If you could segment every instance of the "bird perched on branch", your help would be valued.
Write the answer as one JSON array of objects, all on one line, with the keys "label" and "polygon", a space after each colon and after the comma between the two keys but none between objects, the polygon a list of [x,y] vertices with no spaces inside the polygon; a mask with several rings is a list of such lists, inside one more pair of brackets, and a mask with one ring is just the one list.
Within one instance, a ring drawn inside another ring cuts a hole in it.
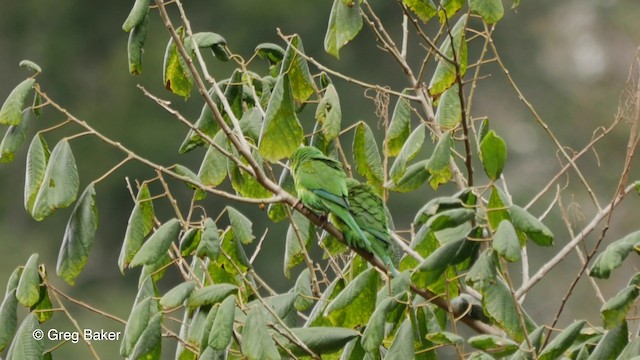
[{"label": "bird perched on branch", "polygon": [[[386,239],[390,239],[382,201],[372,189],[360,187],[358,182],[354,180],[349,180],[354,186],[356,197],[350,196],[347,184],[347,179],[342,167],[339,162],[326,156],[315,147],[305,146],[296,150],[291,157],[291,170],[299,199],[306,206],[315,211],[330,214],[332,222],[343,232],[346,242],[351,246],[363,249],[378,256],[391,270],[395,275],[395,270],[386,252],[385,240],[379,240],[375,233]],[[373,231],[369,237],[361,227],[360,223]],[[354,214],[349,201],[357,202],[357,210]],[[371,224],[376,219],[380,220],[381,224]],[[372,217],[369,212],[377,214]],[[378,206],[380,213],[376,210]],[[384,219],[379,218],[381,214]],[[386,230],[386,238],[384,234]]]}]

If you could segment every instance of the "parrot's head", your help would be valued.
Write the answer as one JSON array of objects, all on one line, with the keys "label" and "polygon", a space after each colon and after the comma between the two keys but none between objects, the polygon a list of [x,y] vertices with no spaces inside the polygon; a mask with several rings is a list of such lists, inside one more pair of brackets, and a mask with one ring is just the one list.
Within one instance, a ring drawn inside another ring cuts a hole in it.
[{"label": "parrot's head", "polygon": [[310,146],[304,146],[299,148],[291,155],[290,160],[291,171],[295,173],[298,166],[300,164],[311,159],[320,157],[320,158],[324,157],[323,153],[318,149],[314,147]]}]

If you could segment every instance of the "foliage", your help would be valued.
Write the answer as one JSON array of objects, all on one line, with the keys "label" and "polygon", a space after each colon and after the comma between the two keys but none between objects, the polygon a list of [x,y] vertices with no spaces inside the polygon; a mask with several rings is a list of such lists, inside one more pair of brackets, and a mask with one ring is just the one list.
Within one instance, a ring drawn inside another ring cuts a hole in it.
[{"label": "foliage", "polygon": [[[368,90],[396,98],[391,116],[380,115],[385,139],[379,147],[371,120],[344,127],[339,81],[354,79],[328,68],[305,54],[301,36],[280,34],[283,45],[260,43],[248,59],[233,52],[222,35],[208,31],[194,32],[186,18],[169,16],[168,9],[184,12],[181,1],[137,0],[121,28],[130,34],[128,45],[129,72],[141,76],[146,36],[164,36],[149,32],[149,17],[160,17],[170,35],[163,58],[162,83],[175,97],[203,104],[199,117],[193,122],[161,98],[143,89],[144,94],[185,125],[186,138],[177,151],[182,154],[199,147],[207,149],[197,173],[182,164],[163,166],[143,157],[71,114],[40,88],[41,67],[30,61],[20,63],[34,73],[15,87],[0,109],[0,124],[8,126],[0,148],[0,161],[12,162],[30,127],[42,128],[31,140],[25,163],[24,208],[38,222],[73,204],[62,242],[55,274],[72,286],[89,261],[100,219],[97,209],[100,182],[131,160],[156,171],[156,176],[138,182],[117,266],[124,272],[139,272],[139,286],[121,341],[120,355],[132,359],[157,359],[167,355],[162,336],[176,343],[176,359],[277,359],[281,358],[376,359],[436,359],[441,348],[451,348],[460,358],[604,358],[631,357],[639,345],[638,334],[630,336],[631,311],[639,296],[640,274],[635,274],[613,299],[602,300],[603,329],[579,319],[553,336],[523,306],[524,296],[575,248],[584,260],[570,289],[582,278],[591,259],[598,255],[588,274],[604,280],[628,258],[640,253],[639,233],[635,231],[598,252],[605,233],[585,255],[579,246],[600,223],[608,227],[615,206],[638,186],[628,183],[629,167],[637,142],[638,119],[633,119],[625,162],[613,199],[604,208],[593,198],[599,213],[575,235],[533,275],[529,274],[527,248],[554,246],[554,233],[526,207],[512,203],[504,173],[509,171],[507,144],[488,120],[471,117],[472,100],[484,64],[496,63],[522,97],[501,60],[491,33],[505,13],[500,0],[398,1],[404,15],[417,34],[416,47],[425,46],[424,69],[413,69],[396,43],[404,43],[410,32],[406,27],[396,42],[367,0],[333,0],[323,48],[334,57],[368,25],[379,45],[407,74],[407,89],[394,89],[358,82]],[[320,157],[368,183],[366,197],[350,199],[363,212],[350,222],[370,225],[366,233],[387,231],[384,202],[400,193],[419,194],[426,182],[440,193],[415,213],[411,231],[389,234],[401,254],[393,273],[386,271],[392,260],[364,246],[355,246],[349,235],[298,201],[286,160],[302,145],[313,145],[325,154]],[[32,334],[70,299],[50,284],[46,269],[35,253],[10,276],[0,308],[0,347],[10,359],[51,357],[62,343],[48,349]],[[269,233],[258,240],[252,220],[235,206],[236,202],[267,208],[270,220],[288,222],[283,272],[289,277],[303,264],[289,291],[279,293],[271,289],[266,278],[251,266],[263,243],[275,241]],[[87,185],[76,202],[81,182],[72,144],[81,136],[90,136],[121,152],[124,159]],[[221,214],[209,213],[199,202],[212,195],[228,203]],[[234,68],[218,82],[208,73],[222,60]],[[580,178],[580,170],[553,134],[549,135],[568,165]],[[316,260],[308,252],[317,237],[328,259]],[[183,199],[167,178],[188,185],[191,198]],[[46,127],[36,122],[60,117],[41,114],[45,108],[66,120]],[[353,132],[352,161],[346,155],[343,138]],[[70,124],[81,130],[63,138],[56,131]],[[518,288],[513,265],[522,264],[524,276]],[[423,23],[438,23],[441,32],[430,34]],[[366,213],[361,200],[376,204],[374,215]],[[549,328],[556,328],[570,290]],[[167,325],[181,315],[180,328],[175,332]],[[540,127],[548,128],[533,108],[529,109]],[[477,333],[469,337],[457,324],[463,323]],[[172,282],[169,291],[161,292],[157,284]],[[30,312],[19,321],[18,304]],[[470,54],[470,45],[482,46],[482,53]],[[174,213],[167,218],[157,209],[164,206]],[[90,341],[83,339],[95,358],[99,357]],[[203,50],[211,50],[215,58],[205,60]],[[474,162],[479,162],[484,173],[474,172]],[[246,250],[254,244],[257,250],[250,258]],[[170,282],[168,272],[183,281]],[[459,191],[448,195],[449,183]],[[73,326],[79,326],[65,310]],[[627,85],[637,91],[634,80]],[[33,104],[25,104],[32,93]]]}]

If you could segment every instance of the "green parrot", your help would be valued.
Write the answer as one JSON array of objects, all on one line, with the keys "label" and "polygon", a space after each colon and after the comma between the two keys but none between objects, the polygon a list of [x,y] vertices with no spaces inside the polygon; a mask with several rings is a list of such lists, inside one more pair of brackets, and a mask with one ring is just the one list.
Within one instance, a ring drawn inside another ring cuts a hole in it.
[{"label": "green parrot", "polygon": [[351,230],[362,244],[364,249],[370,249],[371,245],[367,237],[357,224],[349,211],[348,191],[346,184],[346,176],[340,163],[324,155],[319,149],[309,146],[303,146],[295,151],[291,156],[290,160],[291,172],[293,176],[295,188],[301,202],[306,206],[315,211],[332,214],[343,223],[345,227]]},{"label": "green parrot", "polygon": [[389,255],[389,251],[392,245],[393,240],[389,229],[389,223],[382,198],[377,194],[372,186],[365,183],[361,183],[354,179],[348,178],[346,181],[348,192],[348,199],[350,206],[350,212],[356,223],[360,229],[365,232],[369,240],[370,246],[362,243],[357,233],[355,233],[343,222],[338,218],[332,217],[332,222],[343,232],[346,242],[351,246],[364,249],[378,257],[391,272],[395,276],[397,272]]}]

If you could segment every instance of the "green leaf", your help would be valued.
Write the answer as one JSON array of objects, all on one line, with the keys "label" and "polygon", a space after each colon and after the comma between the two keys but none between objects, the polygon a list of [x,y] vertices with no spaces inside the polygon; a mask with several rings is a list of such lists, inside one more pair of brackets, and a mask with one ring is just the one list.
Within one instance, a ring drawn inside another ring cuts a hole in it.
[{"label": "green leaf", "polygon": [[430,227],[434,231],[439,231],[447,228],[451,228],[456,227],[473,219],[475,215],[475,211],[471,209],[465,208],[459,208],[457,209],[451,209],[443,211],[432,217],[427,221],[426,225]]},{"label": "green leaf", "polygon": [[[399,97],[394,108],[391,120],[385,135],[384,147],[384,151],[387,156],[392,157],[398,156],[411,132],[411,105],[408,99],[404,97]],[[405,90],[402,94],[408,95],[409,91]]]},{"label": "green leaf", "polygon": [[38,254],[32,254],[25,265],[20,278],[16,291],[16,297],[20,303],[26,307],[30,307],[36,304],[40,298],[40,292],[39,288],[40,284],[40,277],[38,267]]},{"label": "green leaf", "polygon": [[438,13],[439,17],[441,23],[445,24],[447,19],[451,19],[462,7],[463,3],[463,0],[443,0],[441,3],[441,8]]},{"label": "green leaf", "polygon": [[24,141],[26,138],[26,134],[34,115],[31,108],[26,108],[22,113],[22,120],[19,125],[13,125],[8,128],[0,144],[0,163],[5,163],[12,162],[15,156],[15,152]]},{"label": "green leaf", "polygon": [[19,125],[22,120],[22,113],[25,99],[32,88],[35,81],[32,77],[23,81],[12,90],[0,109],[0,124],[5,125]]},{"label": "green leaf", "polygon": [[170,290],[159,300],[159,304],[166,309],[172,309],[177,307],[183,304],[183,303],[190,295],[196,287],[196,281],[188,281],[180,284],[176,286]]},{"label": "green leaf", "polygon": [[160,357],[161,352],[162,330],[162,311],[154,314],[152,318],[151,318],[137,341],[130,357],[132,359],[156,359]]},{"label": "green leaf", "polygon": [[27,156],[24,195],[24,204],[25,208],[30,214],[33,213],[35,200],[39,190],[42,185],[50,155],[50,153],[46,142],[41,135],[38,135],[33,138],[28,151]]},{"label": "green leaf", "polygon": [[356,170],[359,174],[367,179],[367,183],[371,184],[379,191],[381,191],[384,175],[383,176],[382,162],[375,139],[372,131],[366,123],[360,122],[356,128],[353,144],[353,153]]},{"label": "green leaf", "polygon": [[174,218],[168,221],[163,224],[144,242],[131,261],[129,265],[130,267],[134,267],[142,265],[151,265],[166,254],[169,249],[172,242],[178,239],[178,235],[181,229],[181,225],[179,220]]},{"label": "green leaf", "polygon": [[129,14],[123,24],[122,28],[125,32],[129,32],[135,27],[141,24],[148,13],[150,0],[136,0]]},{"label": "green leaf", "polygon": [[195,44],[198,48],[210,48],[214,56],[220,60],[225,62],[229,60],[229,56],[225,48],[226,41],[221,35],[211,32],[201,32],[193,35],[193,38],[187,37],[185,40],[185,45],[190,55],[193,51],[193,41]]},{"label": "green leaf", "polygon": [[132,212],[129,218],[126,230],[125,237],[119,257],[118,263],[121,273],[127,267],[142,245],[144,239],[153,228],[154,212],[153,204],[147,184],[143,183],[140,188],[136,199],[136,203]]},{"label": "green leaf", "polygon": [[622,323],[608,331],[602,338],[591,354],[588,360],[615,359],[619,359],[618,355],[621,353],[629,341],[629,334],[626,321],[623,321]]},{"label": "green leaf", "polygon": [[185,232],[184,232],[180,240],[179,245],[180,254],[184,257],[193,255],[200,243],[202,234],[202,229],[198,228],[190,228]]},{"label": "green leaf", "polygon": [[373,269],[367,269],[361,273],[352,281],[329,303],[324,312],[334,326],[342,326],[351,328],[361,324],[367,323],[375,307],[377,287],[379,280],[377,272]]},{"label": "green leaf", "polygon": [[397,182],[405,175],[408,162],[414,158],[418,154],[422,147],[425,139],[426,129],[424,124],[420,124],[411,134],[405,142],[400,152],[390,168],[390,176],[393,181]]},{"label": "green leaf", "polygon": [[429,160],[423,160],[413,164],[408,167],[403,177],[396,182],[389,180],[385,185],[385,187],[392,191],[404,193],[407,192],[411,192],[417,189],[426,181],[429,176],[429,172],[427,171],[426,166]]},{"label": "green leaf", "polygon": [[213,260],[217,259],[220,253],[221,243],[219,236],[217,227],[215,223],[211,218],[207,218],[204,222],[204,227],[200,241],[196,251],[196,255],[200,257],[207,257]]},{"label": "green leaf", "polygon": [[435,118],[436,122],[443,131],[447,131],[455,129],[459,124],[462,118],[462,112],[459,93],[459,88],[458,84],[454,84],[442,94],[436,111]]},{"label": "green leaf", "polygon": [[134,305],[127,321],[120,346],[120,355],[127,357],[132,355],[138,343],[153,317],[157,314],[159,314],[158,301],[150,297],[145,297]]},{"label": "green leaf", "polygon": [[441,275],[445,272],[448,267],[464,259],[463,254],[467,253],[469,243],[470,242],[463,238],[455,241],[450,241],[442,246],[426,257],[412,277],[415,282],[419,277],[423,283],[430,284],[436,282]]},{"label": "green leaf", "polygon": [[316,109],[315,116],[316,120],[322,124],[322,131],[325,137],[325,141],[328,142],[336,138],[340,134],[342,114],[338,95],[333,84],[329,84],[326,89]]},{"label": "green leaf", "polygon": [[393,341],[385,358],[387,360],[396,360],[413,359],[415,358],[414,351],[414,338],[412,326],[410,319],[405,319],[400,326],[396,333]]},{"label": "green leaf", "polygon": [[43,219],[52,213],[57,209],[67,207],[75,201],[77,195],[79,184],[78,172],[73,154],[67,141],[63,139],[54,148],[52,152],[40,187],[34,201],[32,214],[33,218],[39,221]]},{"label": "green leaf", "polygon": [[640,231],[636,231],[610,244],[596,259],[589,273],[590,276],[602,279],[608,279],[610,275],[611,271],[619,267],[632,250],[640,245]]},{"label": "green leaf", "polygon": [[297,265],[304,261],[304,255],[311,242],[315,235],[315,226],[312,225],[308,218],[298,212],[293,212],[292,217],[292,222],[289,226],[286,234],[284,268],[284,272],[285,276],[290,277],[290,270]]},{"label": "green leaf", "polygon": [[[226,144],[226,137],[223,133],[219,132],[219,125],[215,118],[211,109],[206,102],[202,108],[200,114],[193,127],[211,139],[219,145]],[[188,132],[178,151],[182,154],[190,151],[196,147],[208,144],[202,136],[192,128]],[[219,97],[215,91],[210,90],[209,94],[212,100],[218,107],[220,110],[222,107]]]},{"label": "green leaf", "polygon": [[526,334],[532,331],[537,327],[523,309],[515,309],[520,305],[514,302],[511,292],[504,282],[499,277],[495,277],[488,281],[485,281],[481,290],[483,307],[488,316],[494,321],[513,339],[517,341],[522,341],[525,337],[525,329],[522,328],[522,322],[519,313],[521,313],[526,327]]},{"label": "green leaf", "polygon": [[260,58],[265,59],[272,65],[278,64],[284,58],[285,50],[277,44],[269,43],[262,43],[255,48],[255,51]]},{"label": "green leaf", "polygon": [[248,313],[242,333],[241,349],[243,354],[251,360],[278,360],[281,358],[279,354],[274,341],[269,334],[267,330],[266,323],[260,311],[257,307],[253,307]]},{"label": "green leaf", "polygon": [[36,340],[33,335],[34,331],[39,328],[37,317],[33,314],[29,314],[23,321],[18,330],[8,350],[6,358],[8,360],[20,360],[43,359],[44,347],[42,339]]},{"label": "green leaf", "polygon": [[[323,355],[333,353],[341,349],[351,340],[358,336],[358,332],[352,329],[339,327],[311,327],[309,328],[290,328],[291,333],[304,344],[314,353]],[[309,354],[293,342],[282,336],[278,340],[285,345],[283,346],[292,351],[295,356],[304,356]],[[332,358],[329,356],[324,356],[321,358]]]},{"label": "green leaf", "polygon": [[419,210],[416,215],[413,221],[413,228],[419,228],[423,224],[427,222],[431,217],[442,211],[450,209],[454,209],[463,207],[463,202],[459,198],[455,197],[438,197],[432,199]]},{"label": "green leaf", "polygon": [[289,76],[285,74],[279,77],[273,90],[267,107],[264,121],[260,136],[259,148],[259,152],[262,157],[269,161],[274,162],[291,155],[300,145],[303,141],[303,131],[296,114],[293,96]]},{"label": "green leaf", "polygon": [[432,342],[436,344],[443,345],[459,345],[464,343],[464,339],[460,336],[456,334],[449,332],[443,331],[438,332],[427,334],[427,339]]},{"label": "green leaf", "polygon": [[95,199],[96,195],[93,182],[85,190],[74,208],[67,224],[59,254],[56,269],[57,275],[64,279],[68,284],[73,285],[77,276],[78,276],[86,264],[89,254],[91,248],[95,239],[96,232],[98,225],[98,211]]},{"label": "green leaf", "polygon": [[[448,59],[438,58],[438,62],[432,78],[429,85],[429,93],[433,96],[439,95],[452,86],[456,80],[457,76],[463,77],[466,72],[468,51],[465,39],[465,32],[467,16],[466,14],[459,19],[451,30],[451,37],[447,34],[439,50]],[[455,59],[459,65],[459,74],[456,74],[456,67],[447,60],[454,61],[454,47],[456,55]],[[453,37],[453,47],[450,38]]]},{"label": "green leaf", "polygon": [[449,165],[453,144],[453,140],[449,132],[442,133],[442,135],[435,148],[433,153],[425,167],[427,171],[431,174],[430,177],[429,182],[432,188],[436,190],[440,184],[444,184],[452,179],[452,174]]},{"label": "green leaf", "polygon": [[521,207],[515,205],[509,206],[509,213],[513,224],[516,229],[524,233],[536,243],[541,246],[554,246],[554,237],[552,232],[541,222],[535,217]]},{"label": "green leaf", "polygon": [[368,352],[375,352],[380,346],[385,337],[385,323],[388,315],[396,305],[395,299],[390,297],[383,300],[377,305],[368,322],[362,335],[361,343],[363,348]]},{"label": "green leaf", "polygon": [[[238,166],[232,161],[227,161],[232,186],[236,192],[242,196],[257,199],[263,199],[271,197],[272,193],[260,184],[256,179],[256,178]],[[263,161],[255,148],[252,152],[252,156],[260,167]],[[230,150],[237,155],[235,157],[240,157],[236,152],[234,148]],[[246,160],[242,158],[243,163],[247,164]]]},{"label": "green leaf", "polygon": [[202,200],[206,198],[207,192],[200,189],[201,183],[200,179],[198,177],[193,171],[186,167],[180,164],[176,164],[173,169],[175,173],[190,180],[190,182],[184,181],[184,184],[189,188],[194,190],[194,201]]},{"label": "green leaf", "polygon": [[616,295],[605,303],[600,310],[602,318],[606,329],[611,329],[619,325],[625,321],[626,315],[631,309],[640,295],[640,289],[639,285],[640,279],[640,272],[632,280],[629,286],[623,289]]},{"label": "green leaf", "polygon": [[[227,175],[227,160],[226,156],[213,146],[210,145],[201,164],[200,168],[197,175],[204,185],[216,187],[223,182]],[[223,148],[225,147],[227,141],[224,132],[218,132],[213,140],[218,145]]]},{"label": "green leaf", "polygon": [[502,220],[510,220],[509,213],[504,203],[503,202],[498,188],[493,185],[491,187],[491,192],[489,200],[487,207],[487,215],[489,223],[491,230],[495,232],[498,226]]},{"label": "green leaf", "polygon": [[26,59],[21,61],[20,60],[19,66],[22,67],[26,68],[29,70],[30,70],[36,74],[41,73],[42,71],[41,67],[39,65],[32,61]]},{"label": "green leaf", "polygon": [[617,359],[620,360],[639,360],[640,358],[637,354],[640,354],[640,337],[635,337],[623,350],[620,354]]},{"label": "green leaf", "polygon": [[298,35],[294,35],[290,41],[282,62],[281,75],[287,74],[290,81],[293,98],[300,102],[306,101],[314,92],[314,84],[306,61],[298,52],[304,54],[304,50],[301,39]]},{"label": "green leaf", "polygon": [[502,220],[494,234],[494,236],[492,244],[497,253],[502,256],[506,260],[512,262],[519,261],[521,257],[521,251],[519,239],[514,227],[509,220]]},{"label": "green leaf", "polygon": [[252,223],[247,217],[231,206],[227,206],[227,211],[229,219],[231,226],[234,230],[235,235],[238,240],[243,244],[249,244],[256,238],[253,234],[252,227]]},{"label": "green leaf", "polygon": [[338,58],[340,49],[353,39],[361,30],[363,23],[362,17],[360,11],[360,1],[353,1],[347,6],[343,0],[334,0],[331,11],[327,30],[324,41],[324,48],[326,52]]},{"label": "green leaf", "polygon": [[[280,222],[288,217],[286,207],[289,206],[282,203],[273,203],[269,205],[267,212],[269,217],[273,222]],[[278,184],[282,189],[296,197],[296,194],[293,178],[290,173],[288,169],[284,169],[281,174],[279,179]]]},{"label": "green leaf", "polygon": [[[537,354],[542,344],[543,335],[546,330],[546,326],[540,326],[528,335],[528,339],[522,341],[517,352],[509,360],[528,360],[532,359],[531,353],[534,352]],[[532,345],[533,349],[529,347]]]},{"label": "green leaf", "polygon": [[314,302],[314,297],[311,288],[311,279],[309,269],[305,268],[300,274],[297,279],[294,287],[294,291],[297,296],[294,305],[296,310],[301,311],[306,311]]},{"label": "green leaf", "polygon": [[17,329],[17,309],[18,301],[15,295],[15,289],[8,292],[0,305],[0,324],[3,324],[0,328],[0,351],[2,351],[5,347],[9,345],[15,334]]},{"label": "green leaf", "polygon": [[[148,6],[141,22],[134,27],[129,34],[127,48],[129,71],[131,75],[140,75],[142,72],[142,66],[143,48],[148,34],[149,18]],[[144,1],[149,2],[149,0],[142,0]]]},{"label": "green leaf", "polygon": [[549,342],[538,356],[539,360],[551,360],[556,359],[562,355],[580,335],[580,332],[586,323],[584,320],[580,320],[573,323],[560,333],[550,342]]},{"label": "green leaf", "polygon": [[504,10],[502,0],[469,0],[469,7],[472,13],[480,15],[487,24],[494,24],[502,18],[504,14]]},{"label": "green leaf", "polygon": [[199,306],[212,305],[220,302],[228,296],[236,291],[237,291],[238,287],[234,285],[230,284],[214,284],[196,290],[192,292],[188,300],[188,305],[190,309],[194,309]]},{"label": "green leaf", "polygon": [[433,1],[434,0],[402,0],[422,21],[426,22],[430,19],[437,14],[437,8]]},{"label": "green leaf", "polygon": [[518,350],[519,345],[507,338],[499,336],[483,334],[471,337],[468,339],[468,343],[475,348],[488,352],[492,354],[496,357],[503,357],[511,354]]},{"label": "green leaf", "polygon": [[[163,83],[166,89],[171,91],[175,94],[184,97],[185,99],[189,97],[193,83],[189,72],[183,65],[183,61],[175,43],[172,37],[170,38],[165,51],[163,65]],[[184,28],[178,28],[177,32],[181,40],[184,41]]]},{"label": "green leaf", "polygon": [[499,178],[503,170],[507,157],[507,148],[503,139],[496,135],[494,131],[490,130],[480,143],[481,159],[485,172],[491,180],[495,181]]},{"label": "green leaf", "polygon": [[216,329],[216,331],[211,331],[208,338],[208,345],[214,349],[219,350],[225,349],[231,341],[233,333],[233,327],[236,304],[236,298],[234,295],[230,295],[221,303],[212,326],[212,329]]}]

